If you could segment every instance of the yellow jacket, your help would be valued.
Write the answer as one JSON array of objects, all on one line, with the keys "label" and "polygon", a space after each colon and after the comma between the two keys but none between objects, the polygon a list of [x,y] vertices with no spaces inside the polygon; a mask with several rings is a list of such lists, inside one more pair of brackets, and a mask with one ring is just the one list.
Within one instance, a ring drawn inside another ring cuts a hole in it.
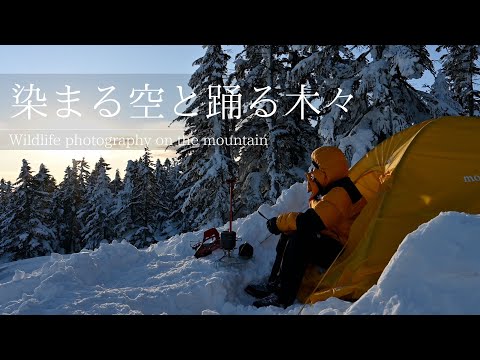
[{"label": "yellow jacket", "polygon": [[320,147],[313,152],[311,157],[314,170],[307,174],[308,189],[312,194],[309,203],[310,208],[303,213],[291,212],[278,215],[276,224],[279,230],[284,233],[296,231],[311,231],[323,234],[339,241],[343,244],[346,243],[353,222],[366,204],[366,200],[361,194],[348,176],[348,163],[343,153],[337,147]]}]

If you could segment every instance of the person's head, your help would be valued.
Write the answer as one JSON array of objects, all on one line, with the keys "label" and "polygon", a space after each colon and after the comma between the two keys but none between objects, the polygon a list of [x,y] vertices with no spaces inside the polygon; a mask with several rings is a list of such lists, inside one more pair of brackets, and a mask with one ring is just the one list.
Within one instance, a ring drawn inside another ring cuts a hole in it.
[{"label": "person's head", "polygon": [[307,174],[308,186],[308,191],[312,193],[314,196],[319,193],[323,195],[326,187],[333,182],[340,179],[348,176],[348,162],[342,151],[336,147],[330,146],[324,146],[316,149],[312,152],[311,157],[312,165],[311,165]]}]

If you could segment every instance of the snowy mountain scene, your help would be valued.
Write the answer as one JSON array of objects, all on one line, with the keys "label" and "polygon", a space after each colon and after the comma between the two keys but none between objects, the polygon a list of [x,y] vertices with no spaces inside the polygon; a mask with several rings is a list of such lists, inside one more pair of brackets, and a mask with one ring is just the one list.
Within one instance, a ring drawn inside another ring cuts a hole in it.
[{"label": "snowy mountain scene", "polygon": [[[241,237],[250,241],[255,250],[254,257],[240,266],[224,266],[218,261],[223,255],[223,249],[216,250],[208,257],[196,259],[190,246],[191,240],[196,241],[202,235],[197,232],[182,234],[144,249],[137,249],[126,241],[100,245],[96,250],[86,250],[70,255],[55,254],[3,264],[0,271],[0,311],[4,314],[101,314],[262,315],[419,314],[480,314],[480,298],[470,291],[479,285],[480,265],[477,260],[479,245],[474,240],[480,230],[480,216],[449,212],[445,212],[407,236],[384,271],[378,283],[354,303],[333,298],[309,306],[298,302],[286,309],[275,307],[254,308],[251,304],[254,299],[242,290],[250,282],[265,277],[270,270],[276,243],[276,236],[268,237],[264,219],[256,213],[235,221],[233,226]],[[306,194],[304,184],[296,184],[282,194],[274,206],[261,206],[260,211],[266,215],[290,209],[302,210]]]},{"label": "snowy mountain scene", "polygon": [[[81,95],[67,86],[61,93],[46,81],[18,84],[0,75],[12,104],[0,112],[0,145],[5,157],[0,175],[0,315],[457,315],[480,314],[480,293],[473,290],[480,285],[480,246],[476,240],[480,231],[480,153],[475,149],[480,134],[479,45],[254,45],[234,46],[208,45],[177,48],[161,46],[141,50],[173,58],[168,71],[188,73],[188,84],[173,87],[180,102],[173,106],[169,90],[145,83],[115,97],[114,89],[138,78],[125,77],[110,87],[104,81],[84,98],[94,98],[88,111]],[[85,145],[72,151],[60,139],[89,133],[104,141],[115,139],[114,146]],[[13,139],[20,133],[34,137],[51,140],[40,149]],[[54,91],[67,99],[48,113]],[[146,140],[133,149],[121,147],[133,138]],[[19,63],[11,64],[11,73],[27,73]],[[135,112],[121,118],[115,116],[126,107]],[[157,140],[166,134],[174,141],[167,145]],[[121,48],[111,48],[117,59],[122,57]],[[90,116],[97,110],[94,120],[78,114],[83,111]],[[157,109],[167,109],[161,117]]]}]

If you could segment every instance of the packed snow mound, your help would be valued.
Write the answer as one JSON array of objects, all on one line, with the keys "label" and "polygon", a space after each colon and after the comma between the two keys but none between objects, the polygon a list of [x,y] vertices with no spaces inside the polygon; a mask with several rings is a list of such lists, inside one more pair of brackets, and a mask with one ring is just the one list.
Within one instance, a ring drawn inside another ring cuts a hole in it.
[{"label": "packed snow mound", "polygon": [[[53,255],[13,262],[0,265],[0,314],[169,314],[176,315],[205,314],[237,315],[358,314],[455,314],[480,313],[480,296],[470,290],[480,284],[480,243],[475,240],[480,232],[480,216],[444,212],[406,237],[375,286],[354,304],[334,298],[306,306],[298,302],[286,309],[271,307],[258,309],[250,305],[254,299],[242,291],[248,283],[267,278],[274,259],[278,236],[270,235],[265,225],[266,220],[256,212],[233,223],[233,228],[238,235],[237,247],[245,240],[254,246],[254,257],[241,267],[221,267],[217,261],[224,253],[219,249],[207,257],[195,259],[191,244],[202,240],[203,231],[178,235],[143,250],[138,250],[127,242],[104,244],[94,251],[87,250],[71,255]],[[287,211],[304,211],[309,200],[305,184],[296,184],[283,192],[274,206],[262,205],[259,210],[268,218]],[[219,230],[227,229],[227,224]]]},{"label": "packed snow mound", "polygon": [[[241,238],[254,246],[254,257],[241,268],[233,267],[219,267],[217,261],[224,253],[219,249],[206,258],[195,259],[191,244],[203,239],[203,231],[179,235],[143,250],[138,250],[127,242],[104,244],[94,251],[86,250],[76,254],[67,255],[53,254],[49,256],[8,263],[0,266],[0,313],[9,314],[248,314],[253,312],[267,314],[294,313],[299,311],[301,303],[287,310],[276,308],[258,310],[250,305],[253,299],[242,291],[247,283],[267,276],[273,261],[277,236],[269,235],[264,220],[257,212],[233,223],[233,228]],[[259,210],[268,217],[290,210],[304,211],[309,197],[304,184],[296,184],[282,194],[274,206],[262,206]]]},{"label": "packed snow mound", "polygon": [[480,215],[472,215],[455,212],[445,212],[440,214],[435,218],[420,226],[417,230],[406,236],[379,279],[378,284],[374,286],[361,297],[357,302],[347,309],[346,314],[480,314],[480,292],[473,290],[480,288]]}]

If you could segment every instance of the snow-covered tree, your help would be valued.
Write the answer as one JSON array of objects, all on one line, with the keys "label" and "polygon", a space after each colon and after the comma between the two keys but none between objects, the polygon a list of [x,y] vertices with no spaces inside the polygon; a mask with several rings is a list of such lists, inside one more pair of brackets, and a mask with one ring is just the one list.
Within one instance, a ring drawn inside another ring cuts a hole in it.
[{"label": "snow-covered tree", "polygon": [[[6,181],[2,178],[0,181],[0,235],[2,234],[2,230],[4,226],[8,226],[9,222],[10,211],[9,211],[12,206],[13,191],[13,187],[10,181]],[[2,253],[1,246],[0,244],[0,253]]]},{"label": "snow-covered tree", "polygon": [[53,231],[43,222],[44,216],[43,209],[37,208],[38,204],[43,202],[39,197],[37,190],[37,185],[29,164],[27,160],[23,159],[20,173],[14,185],[15,189],[10,206],[6,214],[2,215],[0,227],[0,255],[7,254],[11,254],[13,260],[29,258],[49,254],[52,250],[51,242],[54,237]]},{"label": "snow-covered tree", "polygon": [[44,164],[40,164],[38,173],[34,175],[34,189],[35,193],[34,202],[34,207],[37,212],[37,217],[42,224],[50,230],[43,235],[44,240],[49,242],[53,251],[57,251],[60,246],[57,235],[54,230],[54,226],[55,218],[53,210],[53,194],[56,189],[56,181]]},{"label": "snow-covered tree", "polygon": [[161,225],[158,221],[160,191],[155,180],[152,157],[150,152],[147,147],[144,154],[140,159],[135,161],[129,160],[125,172],[122,190],[117,195],[111,207],[110,216],[114,224],[114,229],[115,237],[119,239],[124,239],[128,241],[138,248],[146,247],[156,242],[155,236],[155,232]]},{"label": "snow-covered tree", "polygon": [[[81,225],[81,240],[82,238],[81,248],[95,249],[102,240],[111,241],[112,236],[112,232],[108,230],[110,223],[110,218],[108,217],[113,199],[111,192],[109,188],[110,180],[106,172],[110,169],[109,165],[101,156],[96,163],[93,170],[88,178],[82,204],[77,211],[77,219]],[[79,176],[81,173],[83,160],[79,164]],[[105,181],[107,185],[105,190]]]},{"label": "snow-covered tree", "polygon": [[55,220],[54,226],[63,252],[68,253],[76,252],[80,251],[82,247],[80,230],[83,227],[77,217],[78,210],[82,207],[83,201],[83,190],[80,182],[78,170],[79,166],[77,160],[72,160],[72,166],[66,168],[63,180],[53,195],[53,209]]},{"label": "snow-covered tree", "polygon": [[175,160],[171,161],[168,157],[159,171],[158,168],[158,162],[157,160],[156,174],[157,182],[159,186],[161,193],[160,205],[159,222],[162,225],[158,228],[157,237],[160,239],[165,239],[179,232],[178,231],[171,219],[171,215],[176,206],[176,200],[175,202],[177,178],[179,178],[178,165]]},{"label": "snow-covered tree", "polygon": [[[91,226],[87,228],[87,223],[92,222],[88,218],[96,205],[92,204],[91,197],[95,194],[101,196],[97,191],[98,181],[101,172],[106,179],[108,185],[110,183],[110,179],[106,173],[110,168],[108,162],[107,164],[101,156],[95,165],[93,170],[87,180],[86,189],[82,193],[82,197],[83,199],[82,204],[77,211],[77,219],[80,224],[80,228],[82,239],[81,248],[84,248],[87,244],[88,239],[84,237],[91,231]],[[93,249],[96,243],[97,236],[91,234],[88,236],[93,237],[88,248]],[[81,184],[82,177],[80,177],[83,160],[77,164],[79,164],[79,179]],[[109,200],[108,211],[112,201],[112,199]],[[107,196],[102,192],[103,196]],[[102,189],[98,191],[105,191]],[[110,191],[110,198],[112,197]]]},{"label": "snow-covered tree", "polygon": [[[228,201],[229,187],[226,180],[235,176],[235,164],[232,160],[229,147],[217,142],[219,138],[228,138],[232,133],[232,118],[222,119],[221,113],[210,114],[209,104],[212,100],[209,96],[209,89],[216,95],[222,96],[226,93],[223,86],[229,57],[219,45],[206,46],[205,55],[195,61],[193,65],[198,67],[191,77],[189,84],[196,96],[188,105],[185,113],[198,113],[194,116],[181,116],[173,121],[185,121],[185,129],[184,134],[187,141],[179,140],[176,144],[181,174],[178,180],[176,201],[179,206],[172,216],[176,221],[181,231],[196,229],[202,226],[218,226],[228,220]],[[205,139],[213,139],[214,145],[209,144]]]},{"label": "snow-covered tree", "polygon": [[[105,173],[105,174],[111,169],[110,164],[106,163],[106,162],[103,157],[100,157],[96,164],[95,165],[88,179],[88,185],[96,183],[97,178],[99,175],[100,169],[103,168]],[[107,174],[107,176],[110,183],[110,179]]]},{"label": "snow-covered tree", "polygon": [[36,190],[40,192],[51,194],[56,188],[56,181],[54,177],[50,174],[50,172],[43,163],[41,163],[39,169],[38,173],[34,175],[34,179],[35,179],[37,185]]},{"label": "snow-covered tree", "polygon": [[293,68],[289,75],[289,81],[293,83],[300,83],[306,79],[314,92],[318,93],[318,98],[312,98],[317,104],[317,112],[310,111],[311,118],[314,122],[316,130],[321,134],[318,145],[331,145],[335,143],[335,139],[340,135],[351,130],[355,125],[356,119],[367,111],[368,106],[365,98],[356,98],[348,102],[345,107],[349,110],[345,111],[331,103],[336,101],[336,96],[343,96],[337,100],[336,105],[344,105],[347,101],[347,97],[358,87],[359,81],[355,79],[358,73],[366,64],[366,54],[362,54],[355,59],[352,48],[342,45],[330,45],[326,46],[314,46],[304,47],[300,50],[305,54],[303,59]]},{"label": "snow-covered tree", "polygon": [[133,188],[131,198],[131,213],[134,230],[132,235],[129,241],[138,248],[144,248],[156,242],[154,235],[156,230],[160,225],[157,218],[159,211],[159,205],[160,201],[159,196],[160,192],[157,184],[155,178],[151,153],[147,147],[144,154],[137,163],[137,167],[133,181]]},{"label": "snow-covered tree", "polygon": [[160,160],[161,159],[157,159],[156,163],[155,164],[155,170],[154,172],[157,183],[160,182],[161,182],[163,166]]},{"label": "snow-covered tree", "polygon": [[123,183],[118,169],[116,169],[115,176],[115,177],[110,183],[110,189],[113,195],[115,196],[121,191],[123,187]]},{"label": "snow-covered tree", "polygon": [[6,181],[2,178],[0,181],[0,222],[1,220],[1,215],[5,213],[11,198],[13,189],[12,190],[12,185],[10,181]]},{"label": "snow-covered tree", "polygon": [[166,167],[162,165],[160,159],[157,159],[154,172],[155,180],[159,192],[158,195],[159,202],[158,205],[158,212],[156,216],[156,222],[161,226],[157,226],[157,230],[161,230],[163,224],[168,218],[170,214],[171,209],[171,205],[167,198],[167,181],[168,171]]},{"label": "snow-covered tree", "polygon": [[480,101],[480,91],[475,86],[475,80],[480,74],[480,69],[478,65],[480,50],[480,46],[476,45],[442,45],[437,48],[437,51],[447,50],[447,52],[441,58],[443,69],[453,93],[453,97],[461,106],[463,110],[463,115],[467,115],[472,116],[476,114],[480,108],[479,99]]},{"label": "snow-covered tree", "polygon": [[137,179],[138,161],[128,160],[123,183],[123,187],[116,196],[111,211],[111,217],[114,223],[114,228],[115,238],[128,240],[134,227],[133,216],[133,211],[134,205],[132,200],[133,196],[134,180]]},{"label": "snow-covered tree", "polygon": [[163,184],[164,184],[166,180],[167,172],[166,170],[159,159],[157,159],[154,172],[155,180],[160,189],[160,193],[162,197],[164,192]]},{"label": "snow-covered tree", "polygon": [[78,179],[80,187],[82,192],[82,196],[86,193],[89,180],[90,176],[91,175],[89,170],[90,166],[83,156],[82,160],[76,162],[78,170],[77,172],[78,174]]},{"label": "snow-covered tree", "polygon": [[423,93],[422,95],[433,118],[444,116],[456,116],[462,114],[463,112],[461,105],[453,98],[453,93],[451,92],[449,84],[443,71],[439,71],[436,76],[434,82],[430,88],[430,93]]},{"label": "snow-covered tree", "polygon": [[89,187],[87,191],[85,204],[79,212],[78,216],[85,219],[85,223],[81,231],[84,248],[92,250],[99,247],[101,241],[111,242],[113,235],[112,227],[113,223],[110,215],[110,211],[113,201],[113,197],[109,185],[110,181],[106,173],[106,167],[100,165],[96,170],[94,182]]},{"label": "snow-covered tree", "polygon": [[[294,109],[302,85],[306,83],[305,79],[294,83],[287,81],[289,72],[301,59],[300,54],[289,45],[255,45],[245,47],[243,52],[237,55],[235,71],[230,80],[240,86],[245,109],[244,117],[237,127],[235,136],[249,138],[266,137],[268,146],[259,146],[245,145],[235,151],[239,159],[239,184],[236,191],[237,205],[240,211],[236,215],[241,216],[256,210],[263,202],[274,203],[282,190],[303,179],[309,155],[315,144],[315,135],[308,119],[308,106],[302,120],[300,108]],[[270,88],[262,98],[262,92]],[[261,112],[269,116],[261,117]],[[255,88],[263,90],[255,92]]]},{"label": "snow-covered tree", "polygon": [[352,99],[345,107],[352,121],[342,123],[338,121],[345,112],[340,106],[346,99],[340,99],[329,107],[329,111],[321,116],[319,127],[319,133],[324,145],[335,145],[342,149],[352,164],[359,160],[365,153],[377,144],[392,135],[414,124],[429,119],[431,115],[421,93],[411,86],[407,80],[420,78],[426,70],[433,73],[433,67],[426,47],[421,45],[372,45],[356,49],[361,51],[365,49],[350,66],[354,71],[352,78],[346,78],[341,85],[342,95],[353,95]]}]

